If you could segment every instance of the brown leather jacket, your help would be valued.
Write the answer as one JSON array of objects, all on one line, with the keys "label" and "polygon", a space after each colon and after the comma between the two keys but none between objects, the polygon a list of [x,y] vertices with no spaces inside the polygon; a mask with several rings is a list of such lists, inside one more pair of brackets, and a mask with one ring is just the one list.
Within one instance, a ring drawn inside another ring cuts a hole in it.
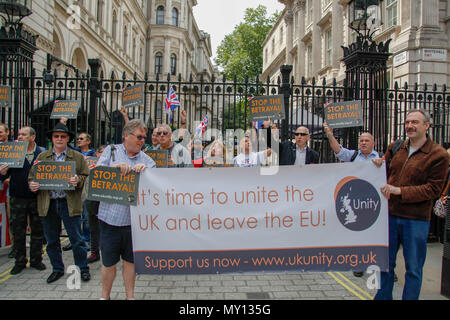
[{"label": "brown leather jacket", "polygon": [[[427,142],[408,159],[409,141],[405,141],[391,161],[388,173],[388,184],[399,187],[401,187],[401,196],[391,196],[389,203],[389,211],[390,215],[416,220],[422,220],[429,221],[431,217],[431,211],[435,199],[439,197],[446,179],[448,170],[448,155],[444,148],[435,143],[428,137]],[[390,159],[393,143],[389,145],[384,159]]]}]

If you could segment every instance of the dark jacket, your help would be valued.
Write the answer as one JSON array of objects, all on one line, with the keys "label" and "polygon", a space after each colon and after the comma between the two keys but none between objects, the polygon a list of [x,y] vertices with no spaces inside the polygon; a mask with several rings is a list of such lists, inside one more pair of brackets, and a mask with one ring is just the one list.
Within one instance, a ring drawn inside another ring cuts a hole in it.
[{"label": "dark jacket", "polygon": [[[280,165],[294,165],[296,158],[296,144],[290,141],[280,143],[279,148],[280,159],[279,160]],[[319,163],[319,153],[313,150],[306,146],[306,155],[305,164],[315,164]]]},{"label": "dark jacket", "polygon": [[44,151],[42,148],[36,145],[36,150],[35,150],[33,159],[31,163],[25,158],[24,164],[23,168],[10,168],[5,176],[1,176],[0,179],[3,181],[9,177],[10,177],[9,190],[9,196],[12,197],[29,199],[36,198],[36,194],[30,191],[28,183],[28,175],[34,162],[40,153]]},{"label": "dark jacket", "polygon": [[[433,141],[428,137],[427,142],[408,159],[409,141],[405,141],[401,147],[391,160],[389,169],[388,180],[388,184],[401,188],[401,196],[391,195],[389,202],[389,211],[390,215],[396,216],[408,219],[429,221],[431,217],[431,212],[434,200],[439,197],[447,177],[448,167],[448,155],[444,149]],[[384,159],[389,159],[394,143],[393,142],[388,148]]]}]

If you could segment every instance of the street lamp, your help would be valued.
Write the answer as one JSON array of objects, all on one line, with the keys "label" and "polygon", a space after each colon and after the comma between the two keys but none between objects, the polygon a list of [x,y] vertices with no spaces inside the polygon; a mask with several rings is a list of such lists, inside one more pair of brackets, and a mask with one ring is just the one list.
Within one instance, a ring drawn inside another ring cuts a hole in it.
[{"label": "street lamp", "polygon": [[349,13],[349,27],[354,30],[360,35],[366,37],[370,37],[370,33],[373,27],[378,27],[381,22],[380,15],[380,2],[383,0],[350,0],[348,5]]},{"label": "street lamp", "polygon": [[[6,14],[8,19],[7,24],[16,24],[20,22],[24,17],[28,16],[32,13],[31,8],[32,4],[32,0],[0,0],[0,12]],[[13,21],[15,16],[19,17],[18,21]]]}]

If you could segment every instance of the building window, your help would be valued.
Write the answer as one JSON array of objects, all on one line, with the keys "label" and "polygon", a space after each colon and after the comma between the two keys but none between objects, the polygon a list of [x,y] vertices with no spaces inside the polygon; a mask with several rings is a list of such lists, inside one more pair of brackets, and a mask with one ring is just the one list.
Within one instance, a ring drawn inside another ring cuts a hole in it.
[{"label": "building window", "polygon": [[156,25],[157,24],[164,24],[165,11],[163,6],[159,6],[157,9]]},{"label": "building window", "polygon": [[163,57],[162,53],[158,52],[155,57],[155,74],[160,74],[162,73],[163,61]]},{"label": "building window", "polygon": [[125,53],[128,53],[128,29],[126,25],[124,28],[124,30],[123,47],[125,51]]},{"label": "building window", "polygon": [[387,23],[387,27],[391,27],[392,26],[397,25],[398,20],[397,11],[397,0],[387,0],[386,3]]},{"label": "building window", "polygon": [[172,54],[170,58],[171,74],[172,75],[176,75],[177,62],[177,58],[175,54]]},{"label": "building window", "polygon": [[104,0],[98,0],[97,3],[97,20],[100,25],[104,24],[103,23],[103,16],[104,4]]},{"label": "building window", "polygon": [[136,40],[137,39],[133,38],[132,43],[132,58],[133,62],[136,62]]},{"label": "building window", "polygon": [[313,54],[312,45],[309,45],[307,51],[307,64],[308,68],[307,73],[308,77],[312,77],[313,75],[312,69],[313,65]]},{"label": "building window", "polygon": [[332,31],[330,28],[326,33],[326,61],[326,65],[332,65]]},{"label": "building window", "polygon": [[179,17],[177,8],[173,8],[172,11],[172,25],[178,27],[178,22],[179,24],[178,17]]}]

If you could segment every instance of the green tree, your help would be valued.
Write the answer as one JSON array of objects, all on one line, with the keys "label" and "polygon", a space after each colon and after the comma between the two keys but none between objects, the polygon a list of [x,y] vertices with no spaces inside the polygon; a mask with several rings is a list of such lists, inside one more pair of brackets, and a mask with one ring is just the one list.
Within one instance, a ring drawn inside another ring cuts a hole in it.
[{"label": "green tree", "polygon": [[263,50],[262,45],[267,35],[279,17],[279,12],[275,12],[272,16],[267,17],[267,7],[260,5],[255,8],[246,8],[244,21],[237,25],[232,33],[226,35],[224,39],[218,47],[215,62],[218,66],[222,67],[223,72],[230,81],[235,75],[239,81],[243,81],[248,74],[249,79],[253,79],[262,73],[263,59]]}]

